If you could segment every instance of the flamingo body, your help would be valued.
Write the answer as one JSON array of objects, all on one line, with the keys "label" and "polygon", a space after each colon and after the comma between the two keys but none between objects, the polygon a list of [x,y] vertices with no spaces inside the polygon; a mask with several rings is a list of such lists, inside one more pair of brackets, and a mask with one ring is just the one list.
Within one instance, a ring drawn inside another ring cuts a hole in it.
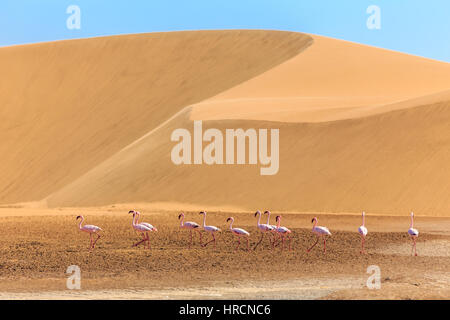
[{"label": "flamingo body", "polygon": [[413,237],[417,237],[419,235],[419,231],[417,229],[411,228],[408,230],[408,234]]},{"label": "flamingo body", "polygon": [[313,233],[319,236],[328,235],[332,235],[328,228],[326,227],[319,226],[315,226],[312,230]]},{"label": "flamingo body", "polygon": [[367,235],[368,231],[366,227],[365,226],[361,226],[358,228],[358,232],[360,235],[365,237]]},{"label": "flamingo body", "polygon": [[231,230],[233,234],[240,236],[250,236],[250,233],[245,230],[241,228],[232,228]]}]

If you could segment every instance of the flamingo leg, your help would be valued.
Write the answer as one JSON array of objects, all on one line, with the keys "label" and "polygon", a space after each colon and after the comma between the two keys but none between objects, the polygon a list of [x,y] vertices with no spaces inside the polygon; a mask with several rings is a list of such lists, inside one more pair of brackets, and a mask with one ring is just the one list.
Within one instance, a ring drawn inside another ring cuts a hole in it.
[{"label": "flamingo leg", "polygon": [[363,254],[364,252],[364,238],[361,234],[361,247],[360,254]]},{"label": "flamingo leg", "polygon": [[200,240],[199,244],[200,243],[201,246],[202,244],[202,234],[198,229],[197,231],[199,235]]},{"label": "flamingo leg", "polygon": [[238,250],[239,247],[241,242],[240,241],[240,237],[238,237],[238,243],[235,249],[236,250]]},{"label": "flamingo leg", "polygon": [[416,238],[414,238],[414,248],[415,256],[417,256],[416,245]]},{"label": "flamingo leg", "polygon": [[284,247],[284,243],[285,237],[283,236],[281,236],[281,243],[282,241],[281,251],[283,251]]},{"label": "flamingo leg", "polygon": [[101,236],[97,233],[96,232],[97,238],[94,242],[92,247],[95,248],[96,243],[100,238]]},{"label": "flamingo leg", "polygon": [[215,244],[215,240],[214,233],[211,233],[212,239],[204,244],[203,243],[203,247],[206,247],[209,243],[214,242]]},{"label": "flamingo leg", "polygon": [[249,237],[247,237],[247,251],[250,251],[249,242]]},{"label": "flamingo leg", "polygon": [[307,248],[307,252],[310,252],[315,246],[318,242],[319,240],[319,236],[317,236],[317,238],[314,244],[308,249]]},{"label": "flamingo leg", "polygon": [[324,253],[326,253],[326,237],[324,237]]},{"label": "flamingo leg", "polygon": [[147,240],[144,233],[142,233],[143,239],[133,244],[133,247],[140,245],[142,243]]},{"label": "flamingo leg", "polygon": [[276,234],[274,237],[274,242],[273,247],[275,247],[279,245],[279,244],[278,240],[281,239],[281,235],[280,234]]},{"label": "flamingo leg", "polygon": [[92,249],[92,233],[88,234],[90,235],[90,242],[89,249]]},{"label": "flamingo leg", "polygon": [[264,235],[263,231],[261,234],[261,237],[258,243],[255,245],[254,250],[256,250],[256,249],[261,242],[262,242]]},{"label": "flamingo leg", "polygon": [[275,248],[274,247],[274,241],[272,240],[273,236],[274,235],[270,235],[268,238],[269,244],[271,249]]},{"label": "flamingo leg", "polygon": [[289,251],[291,251],[291,238],[292,237],[288,236],[289,242]]},{"label": "flamingo leg", "polygon": [[190,230],[190,239],[189,248],[192,246],[193,242],[193,237],[192,230]]},{"label": "flamingo leg", "polygon": [[147,233],[147,239],[148,249],[151,249],[151,247],[149,234],[147,231],[146,235]]}]

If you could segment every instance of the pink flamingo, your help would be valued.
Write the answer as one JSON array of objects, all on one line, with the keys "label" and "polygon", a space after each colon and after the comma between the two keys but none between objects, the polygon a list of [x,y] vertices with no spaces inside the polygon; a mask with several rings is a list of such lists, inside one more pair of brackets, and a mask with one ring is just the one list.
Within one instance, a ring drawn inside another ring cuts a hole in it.
[{"label": "pink flamingo", "polygon": [[[78,216],[77,215],[76,220],[81,219],[78,225],[79,230],[89,233],[90,237],[90,243],[89,248],[90,250],[95,248],[95,245],[99,238],[101,237],[99,233],[98,232],[103,230],[99,227],[94,225],[84,225],[82,228],[81,224],[83,223],[84,219],[84,217],[82,216]],[[95,234],[97,235],[97,239],[93,242],[92,235]]]},{"label": "pink flamingo", "polygon": [[362,224],[358,229],[358,231],[361,237],[361,249],[360,254],[364,254],[365,252],[365,247],[364,249],[365,242],[365,238],[368,232],[367,228],[365,226],[365,212],[362,212]]},{"label": "pink flamingo", "polygon": [[314,217],[311,222],[313,223],[312,233],[316,235],[317,235],[317,239],[315,243],[306,251],[309,253],[318,242],[320,237],[324,239],[324,253],[326,253],[326,237],[327,235],[331,236],[331,234],[327,227],[317,226],[318,219],[316,218],[318,217]]},{"label": "pink flamingo", "polygon": [[[254,250],[256,250],[258,246],[262,241],[264,237],[265,233],[270,232],[273,230],[273,227],[268,224],[260,224],[261,217],[261,213],[258,209],[258,211],[256,211],[254,215],[256,218],[257,214],[258,216],[257,226],[261,233],[261,237],[258,243],[255,245]],[[273,247],[273,245],[269,237],[269,241],[270,243],[272,249]]]},{"label": "pink flamingo", "polygon": [[200,226],[196,223],[191,221],[188,221],[184,222],[184,220],[185,216],[183,212],[179,214],[178,218],[180,221],[180,228],[190,230],[190,240],[189,249],[193,243],[193,235],[192,231],[196,231],[199,235],[200,239],[200,245],[202,245],[202,235],[199,229]]},{"label": "pink flamingo", "polygon": [[153,231],[152,230],[151,228],[142,224],[137,224],[136,221],[136,217],[139,215],[133,210],[132,210],[128,212],[133,214],[132,226],[135,231],[142,234],[142,240],[137,242],[132,245],[133,247],[136,246],[140,245],[142,243],[147,242],[148,248],[149,249],[151,249],[149,237],[149,232]]},{"label": "pink flamingo", "polygon": [[270,222],[270,218],[271,212],[267,210],[263,213],[268,215],[267,220],[267,225],[268,225],[273,228],[272,229],[271,231],[272,235],[271,244],[272,242],[272,249],[275,245],[276,239],[275,235],[277,234],[276,230],[277,226],[275,225],[271,225]]},{"label": "pink flamingo", "polygon": [[414,228],[414,214],[415,213],[411,212],[411,222],[410,227],[408,231],[408,233],[410,236],[412,240],[413,244],[412,243],[411,256],[414,248],[415,257],[416,255],[417,257],[416,245],[416,241],[419,234],[419,232],[418,230]]},{"label": "pink flamingo", "polygon": [[280,227],[281,221],[281,217],[279,214],[276,218],[277,225],[275,231],[276,232],[277,232],[280,237],[282,241],[282,245],[281,250],[285,249],[284,248],[284,243],[285,237],[287,237],[289,241],[289,250],[291,250],[291,238],[290,236],[291,230],[290,230],[286,227]]},{"label": "pink flamingo", "polygon": [[146,226],[151,229],[152,232],[156,232],[158,231],[156,227],[155,227],[149,223],[143,222],[139,222],[140,216],[140,212],[136,211],[132,211],[135,212],[136,212],[136,224],[140,224]]},{"label": "pink flamingo", "polygon": [[231,232],[237,237],[238,241],[238,243],[235,249],[236,250],[239,248],[241,241],[240,242],[241,237],[245,237],[247,241],[247,249],[249,252],[249,239],[250,233],[243,229],[239,228],[233,228],[232,226],[234,222],[234,218],[233,217],[229,217],[226,221],[228,222],[231,221],[229,227]]},{"label": "pink flamingo", "polygon": [[209,243],[214,242],[214,248],[216,248],[216,240],[215,233],[217,232],[221,232],[221,229],[217,228],[219,227],[211,226],[207,226],[206,223],[206,213],[207,212],[203,211],[198,214],[200,214],[204,216],[203,221],[203,228],[205,231],[210,233],[212,237],[212,239],[201,246],[206,247]]}]

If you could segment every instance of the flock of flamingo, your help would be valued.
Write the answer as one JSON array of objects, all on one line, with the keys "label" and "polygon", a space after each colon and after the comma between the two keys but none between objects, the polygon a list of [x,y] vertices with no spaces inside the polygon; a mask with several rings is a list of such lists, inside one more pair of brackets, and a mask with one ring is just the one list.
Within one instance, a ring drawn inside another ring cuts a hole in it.
[{"label": "flock of flamingo", "polygon": [[[281,215],[276,215],[276,225],[270,225],[270,210],[263,213],[267,215],[267,223],[261,225],[261,212],[258,210],[253,216],[258,216],[257,227],[261,234],[261,237],[253,249],[255,250],[263,240],[265,234],[271,234],[272,238],[268,238],[272,249],[281,242],[281,250],[283,250],[286,237],[289,242],[289,250],[291,250],[291,230],[281,225]],[[210,243],[214,243],[214,249],[216,246],[216,234],[222,230],[216,226],[206,225],[206,212],[203,211],[198,214],[203,215],[203,226],[191,221],[184,221],[184,213],[179,214],[178,218],[180,221],[180,228],[185,229],[190,231],[190,236],[189,249],[193,243],[193,232],[198,232],[200,240],[199,241],[201,246],[205,247]],[[142,235],[142,239],[132,245],[137,246],[141,244],[147,244],[147,248],[151,249],[149,232],[157,232],[157,228],[150,224],[145,222],[139,222],[140,212],[132,210],[128,212],[133,215],[132,226],[134,231]],[[90,241],[89,250],[94,249],[96,243],[101,237],[99,233],[102,229],[100,227],[92,225],[87,225],[81,226],[84,220],[84,216],[77,216],[76,220],[80,219],[78,226],[80,230],[90,235]],[[326,242],[327,236],[331,236],[331,233],[327,227],[317,226],[318,220],[316,216],[311,221],[313,224],[312,231],[317,237],[315,243],[306,251],[309,252],[313,249],[320,239],[323,239],[323,252],[326,253]],[[241,238],[246,238],[247,250],[250,250],[249,241],[250,233],[242,228],[233,228],[234,218],[230,217],[225,221],[229,223],[229,229],[236,238],[237,242],[235,249],[237,251],[241,243]],[[407,231],[412,241],[411,254],[417,256],[416,241],[419,234],[418,230],[414,228],[414,213],[411,211],[411,222],[410,227]],[[361,248],[360,253],[365,255],[365,241],[368,231],[365,225],[365,212],[362,212],[362,225],[358,228],[358,232],[361,238]],[[202,244],[202,236],[201,229],[211,235],[211,240]],[[98,236],[94,241],[93,237],[94,235]]]}]

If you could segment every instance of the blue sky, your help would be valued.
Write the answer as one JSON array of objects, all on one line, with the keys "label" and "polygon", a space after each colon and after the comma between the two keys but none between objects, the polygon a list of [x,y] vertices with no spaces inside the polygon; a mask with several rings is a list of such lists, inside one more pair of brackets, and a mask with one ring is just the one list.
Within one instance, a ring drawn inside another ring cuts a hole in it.
[{"label": "blue sky", "polygon": [[[127,0],[1,0],[0,5],[0,46],[56,40],[120,34],[162,31],[207,29],[270,29],[298,31],[319,34],[404,52],[450,62],[450,0],[261,0],[145,0],[139,1]],[[365,24],[369,16],[365,10],[371,5],[378,5],[381,10],[381,30],[369,30]],[[81,30],[66,28],[66,21],[69,16],[66,12],[68,5],[79,5],[81,12]]]}]

